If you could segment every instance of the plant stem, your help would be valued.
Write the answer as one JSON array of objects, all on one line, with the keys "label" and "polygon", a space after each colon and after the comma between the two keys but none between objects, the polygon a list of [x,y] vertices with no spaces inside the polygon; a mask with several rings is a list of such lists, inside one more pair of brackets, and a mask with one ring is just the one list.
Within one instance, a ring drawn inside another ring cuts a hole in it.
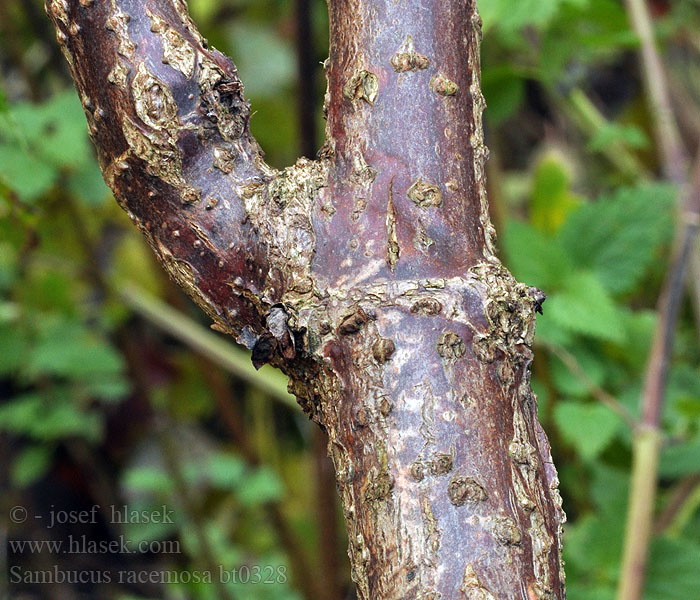
[{"label": "plant stem", "polygon": [[672,527],[679,515],[683,514],[690,498],[691,503],[693,498],[700,485],[700,472],[683,478],[671,493],[671,497],[668,503],[654,524],[654,534],[660,534]]},{"label": "plant stem", "polygon": [[278,401],[296,410],[298,406],[294,398],[286,390],[286,377],[268,366],[257,372],[252,365],[248,354],[210,332],[175,309],[155,298],[151,297],[132,285],[127,284],[115,291],[121,299],[129,308],[152,324],[186,344],[222,368],[246,381]]},{"label": "plant stem", "polygon": [[544,343],[545,347],[549,349],[552,353],[560,359],[570,372],[582,382],[593,397],[620,417],[634,431],[638,426],[638,422],[628,409],[613,396],[594,382],[587,374],[585,370],[573,355],[564,348],[556,344],[550,343]]},{"label": "plant stem", "polygon": [[651,535],[651,516],[653,511],[656,490],[658,461],[659,456],[661,436],[658,428],[645,425],[638,429],[633,445],[633,464],[630,493],[631,503],[628,515],[625,539],[625,550],[622,573],[618,590],[618,600],[635,600],[642,597],[649,541]]},{"label": "plant stem", "polygon": [[641,402],[642,426],[637,432],[633,447],[633,465],[628,516],[622,567],[617,596],[618,600],[641,600],[651,536],[660,447],[660,420],[665,398],[670,358],[678,315],[683,295],[683,286],[700,225],[700,151],[692,177],[693,186],[686,185],[686,172],[687,158],[672,111],[669,90],[660,56],[656,50],[650,13],[645,0],[626,0],[630,20],[641,41],[642,68],[663,169],[665,177],[680,187],[679,218],[676,230],[675,250],[658,305],[658,322],[647,367],[643,394]]},{"label": "plant stem", "polygon": [[656,47],[651,17],[646,0],[626,0],[627,10],[632,27],[638,36],[641,44],[641,55],[642,71],[658,146],[666,178],[680,185],[685,182],[688,159],[675,120],[664,66]]}]

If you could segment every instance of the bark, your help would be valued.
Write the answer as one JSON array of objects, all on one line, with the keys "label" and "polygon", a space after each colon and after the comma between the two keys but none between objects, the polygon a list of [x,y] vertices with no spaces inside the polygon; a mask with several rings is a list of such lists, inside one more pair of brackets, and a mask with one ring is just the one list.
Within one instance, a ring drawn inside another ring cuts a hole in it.
[{"label": "bark", "polygon": [[50,0],[46,3],[81,97],[104,176],[122,206],[149,241],[167,271],[213,319],[214,325],[251,349],[254,363],[271,362],[285,371],[303,409],[326,430],[350,540],[349,553],[359,597],[364,600],[424,599],[564,599],[560,544],[563,515],[548,443],[536,417],[536,401],[529,384],[534,315],[543,299],[539,291],[516,282],[496,259],[486,201],[479,61],[480,23],[474,0],[330,0],[331,50],[327,67],[326,141],[317,161],[302,159],[281,173],[269,167],[247,127],[250,115],[234,65],[199,36],[181,0]]}]

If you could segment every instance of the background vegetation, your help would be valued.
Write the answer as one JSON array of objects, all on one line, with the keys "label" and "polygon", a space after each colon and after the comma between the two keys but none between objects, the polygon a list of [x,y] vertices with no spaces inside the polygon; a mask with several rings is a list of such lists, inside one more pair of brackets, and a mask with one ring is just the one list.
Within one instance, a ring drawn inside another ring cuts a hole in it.
[{"label": "background vegetation", "polygon": [[[0,486],[0,598],[119,598],[333,600],[353,597],[343,529],[323,440],[286,393],[283,376],[266,368],[255,374],[247,357],[231,341],[208,330],[207,320],[168,280],[103,183],[86,133],[85,120],[39,0],[0,1],[0,465]],[[570,600],[612,600],[619,574],[630,473],[632,432],[657,314],[655,309],[671,252],[677,187],[663,180],[639,66],[639,46],[621,2],[611,0],[479,0],[484,26],[483,54],[490,198],[503,258],[519,279],[546,291],[548,299],[538,320],[533,384],[561,478],[566,513],[565,557]],[[323,0],[309,2],[313,36],[297,47],[296,3],[291,0],[189,0],[192,14],[212,44],[234,57],[255,111],[251,127],[274,166],[282,167],[321,142],[322,59],[327,55],[327,15]],[[700,311],[686,295],[674,344],[663,424],[664,441],[646,600],[700,599]],[[694,152],[700,140],[700,3],[696,0],[653,1],[651,6],[684,143]],[[14,583],[6,577],[9,568],[48,569],[55,565],[62,569],[176,571],[268,566],[287,574],[270,584],[208,584],[38,585]],[[15,549],[8,540],[68,539],[69,534],[95,540],[178,541],[180,551],[71,555]],[[174,513],[173,524],[111,524],[107,506],[138,508],[168,506]],[[88,509],[100,504],[98,523],[46,528],[49,511]],[[315,93],[297,102],[298,57],[314,65]],[[29,511],[26,523],[12,523],[7,512],[18,504]]]}]

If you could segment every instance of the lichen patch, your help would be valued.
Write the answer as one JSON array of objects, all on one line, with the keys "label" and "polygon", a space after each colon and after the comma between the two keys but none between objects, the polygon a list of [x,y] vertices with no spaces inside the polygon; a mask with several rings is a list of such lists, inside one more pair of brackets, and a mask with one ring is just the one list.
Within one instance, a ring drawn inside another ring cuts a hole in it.
[{"label": "lichen patch", "polygon": [[475,571],[471,564],[467,564],[464,574],[462,584],[460,588],[460,600],[495,600],[494,596],[481,584]]},{"label": "lichen patch", "polygon": [[390,184],[389,197],[387,205],[386,223],[387,249],[386,260],[390,270],[393,272],[400,256],[400,250],[396,227],[396,212],[393,200],[393,182]]},{"label": "lichen patch", "polygon": [[114,11],[106,21],[105,27],[116,34],[118,42],[118,53],[130,60],[134,57],[136,49],[136,44],[129,38],[128,24],[131,18],[121,8],[116,6],[116,2],[112,0],[112,7]]},{"label": "lichen patch", "polygon": [[118,57],[115,65],[109,73],[107,77],[108,82],[113,84],[125,91],[127,88],[127,81],[129,68],[126,63],[122,58]]}]

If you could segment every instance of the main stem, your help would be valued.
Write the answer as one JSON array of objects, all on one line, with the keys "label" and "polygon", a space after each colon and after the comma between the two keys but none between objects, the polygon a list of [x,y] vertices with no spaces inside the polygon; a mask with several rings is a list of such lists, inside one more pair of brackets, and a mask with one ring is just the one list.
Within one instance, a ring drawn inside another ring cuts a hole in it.
[{"label": "main stem", "polygon": [[327,63],[326,140],[318,161],[301,160],[281,173],[267,166],[248,128],[250,111],[233,63],[208,46],[191,23],[183,0],[49,0],[48,7],[85,109],[106,181],[153,247],[168,272],[214,320],[215,326],[251,349],[254,365],[270,362],[284,370],[303,409],[326,430],[349,535],[353,575],[361,600],[564,599],[560,553],[562,514],[555,471],[529,383],[535,310],[544,299],[539,291],[517,283],[495,258],[484,184],[483,100],[479,78],[480,21],[474,1],[372,0],[330,0],[331,54]]}]

